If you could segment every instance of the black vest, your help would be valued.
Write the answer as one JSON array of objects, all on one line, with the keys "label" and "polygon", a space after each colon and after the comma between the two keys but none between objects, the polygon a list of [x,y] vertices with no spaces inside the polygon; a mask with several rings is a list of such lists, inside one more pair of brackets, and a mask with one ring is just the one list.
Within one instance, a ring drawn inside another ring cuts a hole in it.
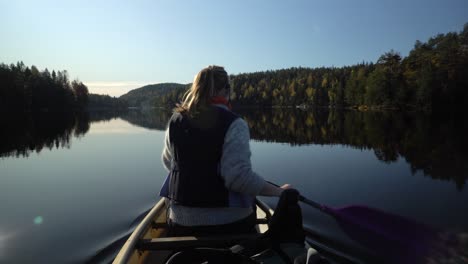
[{"label": "black vest", "polygon": [[173,163],[169,185],[169,193],[168,197],[178,204],[186,206],[201,207],[225,207],[229,205],[229,193],[220,174],[220,162],[222,154],[225,135],[231,123],[239,117],[230,111],[217,106],[212,106],[193,117],[188,117],[187,115],[179,113],[174,113],[169,122],[169,137],[173,153]]}]

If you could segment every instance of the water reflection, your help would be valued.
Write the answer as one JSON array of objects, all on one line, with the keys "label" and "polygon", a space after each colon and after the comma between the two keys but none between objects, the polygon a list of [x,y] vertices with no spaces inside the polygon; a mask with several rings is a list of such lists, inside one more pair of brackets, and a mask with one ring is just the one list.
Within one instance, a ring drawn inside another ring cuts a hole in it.
[{"label": "water reflection", "polygon": [[42,112],[31,114],[24,113],[16,114],[4,114],[0,115],[0,121],[3,125],[3,129],[0,130],[0,136],[1,140],[0,149],[0,157],[12,156],[19,157],[21,156],[26,157],[32,152],[40,153],[43,148],[53,149],[54,148],[70,148],[70,139],[72,135],[79,137],[87,132],[89,128],[89,118],[86,112],[78,113],[65,112],[43,113]]},{"label": "water reflection", "polygon": [[[317,144],[323,145],[338,144],[360,149],[371,149],[380,161],[388,163],[396,162],[401,156],[410,164],[413,175],[420,171],[426,176],[455,183],[458,190],[462,190],[468,177],[468,141],[464,138],[468,131],[468,123],[466,119],[432,115],[420,113],[339,111],[324,109],[304,110],[288,108],[276,109],[241,109],[237,110],[247,121],[251,130],[252,139],[269,142],[284,143],[292,145]],[[149,110],[133,110],[117,112],[44,113],[26,114],[13,116],[5,115],[0,116],[0,120],[4,125],[1,131],[0,157],[13,156],[27,156],[32,152],[39,152],[44,148],[69,148],[71,136],[81,137],[88,132],[91,122],[107,120],[119,117],[134,125],[150,129],[164,130],[171,114],[170,110],[151,109]]]},{"label": "water reflection", "polygon": [[394,162],[400,157],[404,158],[411,166],[412,172],[422,171],[424,175],[437,179],[454,181],[459,191],[463,188],[468,177],[468,145],[465,136],[468,131],[468,123],[466,119],[424,114],[420,113],[337,111],[321,110],[304,111],[296,109],[270,109],[261,111],[241,111],[248,123],[251,129],[252,138],[257,140],[286,143],[294,145],[311,144],[338,144],[360,149],[372,149],[379,160],[389,163]]},{"label": "water reflection", "polygon": [[71,136],[81,137],[89,131],[91,122],[107,121],[118,117],[127,111],[116,111],[72,112],[56,112],[12,113],[0,113],[0,122],[4,128],[0,130],[0,157],[27,157],[33,152],[39,153],[45,148],[50,150],[54,148],[71,148]]},{"label": "water reflection", "polygon": [[119,117],[127,121],[132,124],[143,127],[151,129],[161,130],[165,130],[168,121],[172,113],[170,109],[144,109],[138,110],[128,111],[124,114]]}]

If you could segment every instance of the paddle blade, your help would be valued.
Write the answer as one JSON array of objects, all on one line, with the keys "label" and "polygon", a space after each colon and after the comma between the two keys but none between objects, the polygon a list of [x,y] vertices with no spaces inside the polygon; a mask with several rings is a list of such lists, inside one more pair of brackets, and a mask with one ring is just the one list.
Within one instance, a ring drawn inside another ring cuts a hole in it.
[{"label": "paddle blade", "polygon": [[437,230],[426,225],[404,217],[386,212],[376,209],[364,206],[353,205],[337,209],[328,208],[328,210],[332,210],[337,218],[343,222],[350,223],[359,225],[375,233],[397,240],[402,240],[414,244],[419,243],[422,241],[430,240],[436,238],[438,233]]},{"label": "paddle blade", "polygon": [[425,225],[398,215],[392,214],[376,209],[364,206],[354,205],[336,209],[328,207],[324,207],[324,211],[334,216],[342,229],[349,237],[379,255],[386,256],[390,258],[395,258],[389,263],[422,263],[424,259],[435,251],[439,247],[438,242],[440,236],[437,230]]}]

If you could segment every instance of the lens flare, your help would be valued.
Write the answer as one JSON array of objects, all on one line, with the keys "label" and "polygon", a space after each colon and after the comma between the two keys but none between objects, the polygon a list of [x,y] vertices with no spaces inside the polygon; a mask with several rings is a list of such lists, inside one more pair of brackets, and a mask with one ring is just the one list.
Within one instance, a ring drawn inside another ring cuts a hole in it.
[{"label": "lens flare", "polygon": [[35,225],[41,225],[43,222],[43,218],[42,216],[39,216],[35,217],[33,221]]}]

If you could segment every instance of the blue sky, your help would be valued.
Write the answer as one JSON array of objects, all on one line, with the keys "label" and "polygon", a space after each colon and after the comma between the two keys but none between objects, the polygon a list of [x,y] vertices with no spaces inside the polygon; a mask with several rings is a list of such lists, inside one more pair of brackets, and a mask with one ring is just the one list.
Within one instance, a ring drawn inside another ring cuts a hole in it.
[{"label": "blue sky", "polygon": [[27,65],[35,65],[41,69],[68,70],[71,78],[78,78],[89,86],[91,92],[117,96],[148,83],[172,82],[189,83],[200,69],[211,64],[223,65],[232,74],[302,66],[307,67],[352,65],[364,61],[376,61],[381,54],[392,49],[406,56],[417,40],[425,41],[436,34],[462,30],[464,24],[468,22],[468,1],[464,0],[379,0],[341,0],[318,1],[294,0],[290,1],[256,0],[223,1],[219,0],[107,1],[48,1],[0,0],[0,62],[11,63],[22,60]]}]

